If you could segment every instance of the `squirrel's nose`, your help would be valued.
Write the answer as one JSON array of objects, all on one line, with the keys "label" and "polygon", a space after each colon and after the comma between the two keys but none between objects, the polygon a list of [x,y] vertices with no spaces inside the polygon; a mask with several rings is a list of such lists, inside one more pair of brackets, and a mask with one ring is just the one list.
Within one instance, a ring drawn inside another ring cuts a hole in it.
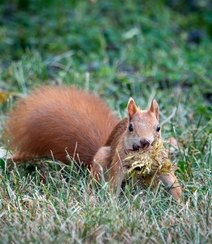
[{"label": "squirrel's nose", "polygon": [[150,143],[149,141],[145,139],[141,139],[140,142],[141,148],[149,147]]}]

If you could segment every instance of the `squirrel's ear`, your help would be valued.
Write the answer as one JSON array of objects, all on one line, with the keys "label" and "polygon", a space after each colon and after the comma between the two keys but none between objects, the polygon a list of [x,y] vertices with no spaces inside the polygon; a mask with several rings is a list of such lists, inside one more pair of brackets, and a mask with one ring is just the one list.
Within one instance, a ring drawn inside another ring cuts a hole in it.
[{"label": "squirrel's ear", "polygon": [[130,98],[128,102],[128,104],[127,108],[129,117],[132,118],[132,117],[138,110],[138,108],[133,98]]},{"label": "squirrel's ear", "polygon": [[153,99],[151,105],[149,109],[150,112],[154,113],[156,117],[158,120],[159,122],[159,107],[157,102],[156,99]]}]

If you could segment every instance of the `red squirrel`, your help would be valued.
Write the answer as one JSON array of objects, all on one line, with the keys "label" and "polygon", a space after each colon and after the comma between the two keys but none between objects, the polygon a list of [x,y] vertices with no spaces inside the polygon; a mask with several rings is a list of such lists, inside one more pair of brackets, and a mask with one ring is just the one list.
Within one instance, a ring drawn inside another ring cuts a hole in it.
[{"label": "red squirrel", "polygon": [[[159,109],[158,104],[154,98],[148,110],[140,110],[137,106],[134,100],[130,97],[127,107],[128,117],[120,120],[114,115],[104,101],[95,95],[80,89],[68,86],[43,86],[32,91],[30,95],[19,100],[12,111],[9,113],[9,117],[6,123],[5,132],[9,148],[15,151],[12,157],[14,161],[28,160],[37,157],[52,157],[65,163],[69,163],[67,152],[78,163],[82,163],[90,168],[92,174],[98,181],[101,174],[109,170],[106,180],[110,182],[111,188],[115,190],[119,193],[124,177],[123,159],[126,157],[125,150],[136,150],[150,145],[159,137],[161,137],[159,123]],[[175,199],[179,199],[181,192],[181,188],[177,179],[173,172],[166,175],[161,175],[160,179],[166,186],[170,186],[169,192]]]}]

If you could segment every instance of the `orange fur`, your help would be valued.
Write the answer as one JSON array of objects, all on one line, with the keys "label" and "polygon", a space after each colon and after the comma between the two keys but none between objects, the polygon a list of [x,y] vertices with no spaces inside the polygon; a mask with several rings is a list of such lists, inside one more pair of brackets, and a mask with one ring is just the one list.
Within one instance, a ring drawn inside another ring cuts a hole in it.
[{"label": "orange fur", "polygon": [[[111,187],[119,193],[123,181],[125,176],[123,161],[126,156],[125,150],[135,150],[151,145],[161,134],[157,129],[159,122],[159,106],[154,98],[148,110],[142,110],[138,108],[134,100],[130,98],[127,106],[128,112],[128,117],[120,120],[114,115],[104,101],[92,94],[74,87],[62,86],[54,87],[48,86],[44,86],[36,89],[28,96],[20,100],[9,114],[9,118],[6,124],[5,134],[8,141],[9,148],[15,150],[15,152],[12,157],[15,161],[30,159],[36,157],[53,157],[68,164],[67,153],[74,158],[76,162],[81,162],[90,167],[93,175],[98,181],[103,175],[106,180],[111,182]],[[181,188],[176,177],[173,172],[168,175],[159,177],[166,186],[174,185],[168,190],[177,200],[181,194]]]},{"label": "orange fur", "polygon": [[10,113],[6,126],[6,136],[9,140],[9,147],[17,151],[14,155],[14,160],[22,160],[37,157],[41,157],[46,156],[51,157],[53,153],[55,158],[63,162],[68,163],[66,150],[71,157],[75,155],[75,160],[79,162],[77,154],[79,155],[80,161],[89,166],[95,153],[100,147],[104,145],[113,128],[119,121],[115,115],[111,111],[104,101],[92,94],[74,87],[62,86],[54,87],[48,86],[44,86],[36,89],[28,96],[20,100],[15,107]]},{"label": "orange fur", "polygon": [[[111,188],[118,195],[120,191],[122,183],[125,179],[125,174],[126,169],[124,165],[124,160],[126,156],[125,151],[131,149],[138,147],[144,147],[150,145],[157,139],[161,137],[161,132],[156,130],[159,123],[159,106],[154,98],[149,109],[147,110],[140,110],[136,105],[134,100],[130,97],[128,104],[128,117],[120,121],[114,128],[104,146],[99,149],[95,155],[92,164],[92,173],[94,177],[99,181],[103,175],[106,180],[110,182]],[[160,179],[165,185],[168,189],[168,191],[174,198],[178,200],[182,193],[182,191],[178,180],[173,171],[171,173],[164,175],[160,175]],[[130,130],[130,125],[132,125],[133,130]]]}]

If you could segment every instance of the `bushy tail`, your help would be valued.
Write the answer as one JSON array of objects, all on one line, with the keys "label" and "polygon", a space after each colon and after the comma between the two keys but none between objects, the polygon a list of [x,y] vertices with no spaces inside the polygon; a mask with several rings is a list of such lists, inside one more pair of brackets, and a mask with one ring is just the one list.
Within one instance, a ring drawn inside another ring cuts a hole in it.
[{"label": "bushy tail", "polygon": [[52,156],[61,161],[67,163],[67,152],[71,157],[75,154],[75,160],[80,161],[87,165],[91,163],[94,155],[99,148],[104,145],[112,130],[119,121],[102,99],[90,93],[74,87],[62,86],[54,87],[48,86],[44,86],[36,89],[28,96],[19,100],[14,108],[9,114],[4,133],[4,139],[6,138],[8,147],[15,151],[14,159],[22,160],[37,157]]}]

